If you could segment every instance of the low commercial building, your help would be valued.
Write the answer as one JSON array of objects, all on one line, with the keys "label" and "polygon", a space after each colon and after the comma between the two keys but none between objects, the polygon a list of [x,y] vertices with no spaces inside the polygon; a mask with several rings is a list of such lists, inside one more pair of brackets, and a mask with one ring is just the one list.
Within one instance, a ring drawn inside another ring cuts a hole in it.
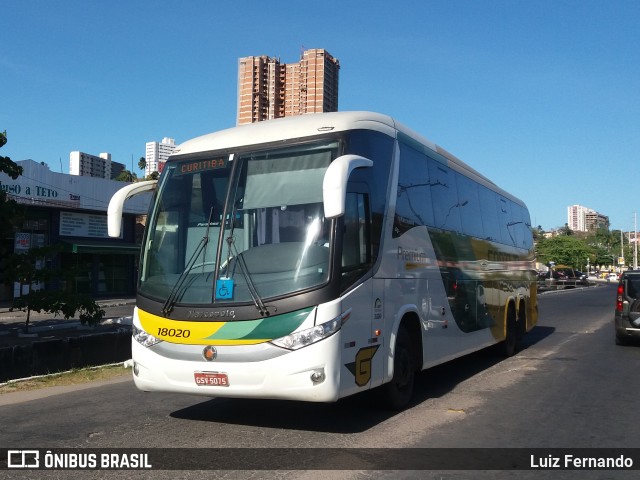
[{"label": "low commercial building", "polygon": [[[125,206],[122,231],[120,238],[107,237],[107,209],[111,196],[127,183],[107,179],[52,172],[47,165],[30,160],[15,162],[23,168],[23,174],[15,180],[0,172],[0,187],[9,197],[26,207],[26,219],[20,231],[16,232],[13,238],[1,239],[9,251],[20,252],[34,247],[61,244],[65,251],[58,257],[59,266],[66,270],[74,269],[77,273],[71,285],[67,284],[53,286],[90,294],[95,298],[134,295],[142,228],[140,224],[147,212],[151,196],[147,193],[130,199]],[[8,300],[25,293],[19,283],[10,280],[0,285],[0,300]],[[4,259],[0,259],[0,269],[4,268]]]}]

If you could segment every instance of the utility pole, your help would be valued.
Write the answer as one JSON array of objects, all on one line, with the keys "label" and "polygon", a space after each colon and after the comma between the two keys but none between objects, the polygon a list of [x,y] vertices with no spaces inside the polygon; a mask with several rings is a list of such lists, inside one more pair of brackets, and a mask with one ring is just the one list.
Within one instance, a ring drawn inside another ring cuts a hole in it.
[{"label": "utility pole", "polygon": [[637,212],[634,212],[634,258],[633,269],[636,270],[638,269],[637,246]]},{"label": "utility pole", "polygon": [[624,243],[623,232],[621,228],[620,232],[621,240],[621,254],[620,259],[621,257],[623,266],[626,266],[626,263],[624,257]]}]

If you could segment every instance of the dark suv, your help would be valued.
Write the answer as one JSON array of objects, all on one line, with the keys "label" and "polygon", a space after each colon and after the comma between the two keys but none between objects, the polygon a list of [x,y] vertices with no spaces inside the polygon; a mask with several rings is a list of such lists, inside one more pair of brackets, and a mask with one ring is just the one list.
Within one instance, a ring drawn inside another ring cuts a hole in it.
[{"label": "dark suv", "polygon": [[627,345],[632,338],[640,338],[640,270],[626,271],[621,275],[617,289],[617,293],[615,311],[615,322],[616,344],[621,345]]}]

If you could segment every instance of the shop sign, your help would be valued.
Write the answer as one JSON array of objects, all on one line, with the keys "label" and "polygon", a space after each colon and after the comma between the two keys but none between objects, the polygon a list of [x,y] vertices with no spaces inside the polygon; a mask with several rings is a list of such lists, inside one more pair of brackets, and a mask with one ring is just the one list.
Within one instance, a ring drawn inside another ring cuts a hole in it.
[{"label": "shop sign", "polygon": [[108,238],[107,223],[107,215],[101,215],[89,214],[64,211],[60,211],[60,219],[59,236],[66,236],[83,237],[94,238]]},{"label": "shop sign", "polygon": [[22,253],[26,252],[30,249],[31,243],[31,234],[29,233],[18,232],[15,234],[14,245],[14,253]]}]

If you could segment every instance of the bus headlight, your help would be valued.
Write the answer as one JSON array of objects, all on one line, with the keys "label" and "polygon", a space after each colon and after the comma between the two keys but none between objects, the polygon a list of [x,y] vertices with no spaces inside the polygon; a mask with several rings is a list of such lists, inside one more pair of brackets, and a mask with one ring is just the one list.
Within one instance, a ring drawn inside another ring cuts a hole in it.
[{"label": "bus headlight", "polygon": [[139,328],[134,324],[132,326],[132,335],[135,340],[143,346],[148,348],[162,341],[162,340],[155,337],[144,330]]},{"label": "bus headlight", "polygon": [[295,350],[310,345],[330,336],[339,330],[345,319],[345,313],[326,322],[301,331],[291,333],[291,334],[271,341],[270,343],[286,349]]}]

